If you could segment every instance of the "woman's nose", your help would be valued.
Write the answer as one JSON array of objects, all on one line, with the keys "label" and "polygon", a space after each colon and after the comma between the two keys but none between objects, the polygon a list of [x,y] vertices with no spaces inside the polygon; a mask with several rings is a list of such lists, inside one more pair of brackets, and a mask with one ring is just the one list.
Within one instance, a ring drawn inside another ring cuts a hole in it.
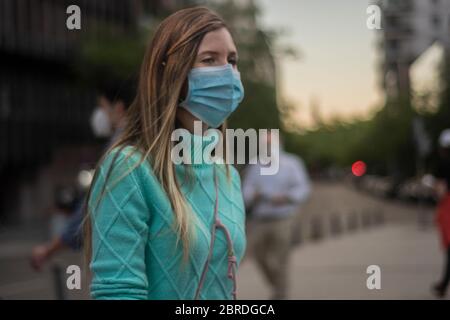
[{"label": "woman's nose", "polygon": [[225,65],[229,63],[227,57],[222,58],[218,59],[218,65]]}]

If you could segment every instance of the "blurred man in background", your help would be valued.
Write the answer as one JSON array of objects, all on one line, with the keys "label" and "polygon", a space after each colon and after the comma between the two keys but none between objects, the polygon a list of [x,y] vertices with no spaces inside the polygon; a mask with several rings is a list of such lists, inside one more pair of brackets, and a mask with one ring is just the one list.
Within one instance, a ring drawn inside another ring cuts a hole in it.
[{"label": "blurred man in background", "polygon": [[94,110],[90,119],[93,132],[98,138],[109,138],[109,142],[105,147],[106,150],[111,144],[115,142],[118,137],[121,133],[124,127],[126,119],[126,113],[134,98],[135,90],[133,83],[127,82],[118,86],[113,83],[105,86],[101,89],[97,99],[97,105]]},{"label": "blurred man in background", "polygon": [[440,157],[438,165],[434,175],[436,179],[435,186],[437,196],[439,201],[437,211],[436,221],[441,235],[442,244],[445,250],[446,258],[443,274],[441,281],[432,288],[438,297],[444,297],[446,293],[450,279],[450,129],[446,129],[441,134],[439,138],[439,155]]},{"label": "blurred man in background", "polygon": [[295,217],[298,213],[299,207],[308,197],[310,193],[310,185],[309,178],[302,160],[296,156],[285,152],[282,148],[282,144],[278,141],[274,141],[272,134],[261,137],[266,140],[268,152],[279,149],[279,157],[269,157],[274,161],[279,161],[279,171],[273,175],[261,175],[261,166],[271,166],[271,162],[266,165],[259,164],[249,166],[243,184],[244,201],[249,212],[250,242],[256,261],[273,290],[272,299],[286,299],[288,291],[288,265],[291,248],[291,238]]},{"label": "blurred man in background", "polygon": [[50,235],[52,239],[57,236],[63,232],[66,226],[72,215],[76,211],[79,201],[79,193],[77,192],[77,188],[70,186],[57,186],[55,189],[54,198],[55,202],[53,207],[51,211],[50,222]]},{"label": "blurred man in background", "polygon": [[[95,136],[99,138],[109,138],[105,150],[109,148],[116,140],[123,130],[126,119],[126,113],[128,108],[134,99],[135,91],[134,84],[130,82],[122,83],[118,86],[115,84],[119,82],[111,82],[100,89],[97,99],[97,105],[94,110],[90,119],[91,127]],[[57,253],[65,249],[79,250],[82,245],[82,228],[84,195],[76,206],[76,207],[70,218],[60,234],[54,236],[50,242],[38,245],[33,248],[31,256],[31,264],[34,269],[39,271],[46,262]]]}]

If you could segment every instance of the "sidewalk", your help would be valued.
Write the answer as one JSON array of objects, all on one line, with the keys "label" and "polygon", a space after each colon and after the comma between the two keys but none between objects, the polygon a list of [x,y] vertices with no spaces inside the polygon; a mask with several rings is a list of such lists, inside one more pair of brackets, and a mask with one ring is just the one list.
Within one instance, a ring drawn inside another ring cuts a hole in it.
[{"label": "sidewalk", "polygon": [[[407,224],[393,224],[353,234],[345,234],[340,237],[328,238],[320,242],[308,243],[295,249],[292,256],[291,265],[291,294],[290,299],[433,299],[430,289],[431,284],[440,278],[443,258],[438,237],[434,228],[430,227],[424,230],[419,229],[416,224]],[[269,299],[269,290],[252,259],[247,259],[241,265],[238,276],[238,299]],[[369,290],[366,286],[367,275],[366,268],[370,265],[378,265],[381,269],[381,290]]]},{"label": "sidewalk", "polygon": [[[438,237],[432,224],[425,231],[417,228],[418,217],[427,218],[429,225],[433,216],[433,209],[379,199],[353,189],[343,184],[315,183],[311,199],[299,215],[299,238],[302,244],[293,251],[291,269],[291,299],[431,299],[430,285],[440,277],[443,260]],[[44,233],[36,224],[27,228],[8,228],[0,231],[0,299],[57,299],[55,286],[58,282],[53,267],[58,265],[65,266],[72,264],[82,265],[81,254],[67,252],[58,256],[39,273],[32,270],[29,263],[29,256],[34,245],[45,240]],[[239,269],[238,280],[238,299],[267,299],[270,295],[261,274],[250,257],[251,251],[247,247],[247,254]],[[381,290],[368,290],[366,286],[366,268],[373,264],[381,267]],[[89,299],[87,284],[82,284],[83,291],[74,290],[65,292],[68,299]],[[375,223],[375,213],[382,214],[382,222]]]}]

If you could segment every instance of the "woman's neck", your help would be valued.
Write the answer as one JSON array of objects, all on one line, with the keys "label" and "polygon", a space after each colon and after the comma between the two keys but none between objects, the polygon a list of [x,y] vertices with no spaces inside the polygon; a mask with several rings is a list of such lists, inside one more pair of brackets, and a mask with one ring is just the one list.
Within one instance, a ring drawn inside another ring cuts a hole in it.
[{"label": "woman's neck", "polygon": [[[199,130],[195,126],[195,121],[201,121],[195,117],[183,108],[179,108],[177,112],[176,121],[176,128],[183,128],[187,130],[192,134],[198,134]],[[201,131],[201,133],[203,136],[208,128],[208,125],[202,122]]]}]

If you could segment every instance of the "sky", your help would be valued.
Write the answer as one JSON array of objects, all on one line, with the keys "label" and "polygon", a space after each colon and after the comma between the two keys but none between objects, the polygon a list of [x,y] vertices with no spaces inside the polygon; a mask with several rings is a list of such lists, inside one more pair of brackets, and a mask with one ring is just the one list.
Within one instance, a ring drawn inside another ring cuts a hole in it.
[{"label": "sky", "polygon": [[368,29],[366,23],[368,16],[366,10],[369,5],[369,0],[256,0],[261,10],[260,24],[264,27],[284,30],[286,33],[281,42],[295,48],[300,54],[299,59],[282,58],[277,61],[278,65],[279,85],[281,98],[296,107],[296,116],[300,126],[309,127],[313,125],[311,111],[312,105],[324,120],[338,116],[346,119],[368,117],[373,109],[382,105],[384,95],[378,86],[379,78],[377,67],[379,54],[377,43],[381,31]]}]

